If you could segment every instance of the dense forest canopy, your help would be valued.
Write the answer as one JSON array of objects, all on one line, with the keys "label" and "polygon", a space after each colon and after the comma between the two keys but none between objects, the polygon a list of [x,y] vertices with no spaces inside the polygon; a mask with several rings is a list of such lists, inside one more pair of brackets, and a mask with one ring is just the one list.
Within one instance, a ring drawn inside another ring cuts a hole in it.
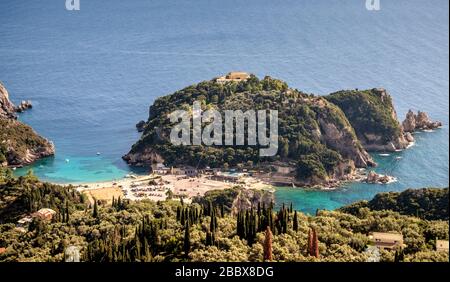
[{"label": "dense forest canopy", "polygon": [[422,189],[408,189],[402,192],[391,192],[379,193],[371,201],[360,201],[346,207],[341,208],[342,211],[357,214],[361,208],[368,208],[375,211],[390,210],[398,212],[402,214],[415,216],[429,220],[449,220],[449,188],[442,189],[434,188],[424,188]]},{"label": "dense forest canopy", "polygon": [[[261,80],[252,75],[247,81],[225,83],[218,83],[213,80],[199,83],[185,88],[170,95],[158,98],[150,108],[150,115],[141,138],[123,158],[133,165],[147,165],[162,160],[168,165],[191,165],[197,167],[217,167],[243,165],[256,165],[264,161],[281,161],[287,163],[293,163],[297,168],[297,179],[301,181],[309,181],[313,179],[325,179],[337,177],[339,166],[349,166],[347,172],[351,172],[351,166],[346,161],[350,160],[358,167],[365,167],[372,164],[371,158],[365,151],[357,138],[353,128],[340,108],[323,98],[307,94],[295,89],[290,89],[285,82],[267,76]],[[194,101],[200,101],[202,105],[202,110],[215,109],[222,113],[226,110],[278,110],[278,151],[275,157],[259,157],[259,147],[246,145],[238,146],[178,146],[171,144],[169,139],[170,131],[173,126],[168,117],[170,113],[176,110],[184,110],[189,111]]]},{"label": "dense forest canopy", "polygon": [[[82,261],[263,261],[267,256],[267,230],[273,234],[269,256],[275,261],[366,261],[370,255],[365,249],[371,244],[367,234],[375,231],[388,232],[395,231],[403,234],[406,245],[402,256],[404,261],[448,261],[448,253],[434,251],[436,238],[448,240],[448,220],[428,220],[420,216],[430,216],[426,213],[403,215],[386,207],[381,211],[362,206],[334,211],[319,210],[314,216],[295,211],[289,203],[276,210],[272,205],[263,203],[234,213],[228,208],[237,190],[216,191],[209,193],[205,199],[188,204],[173,200],[154,202],[149,200],[131,201],[115,198],[111,206],[99,201],[90,203],[79,193],[71,187],[63,187],[40,182],[31,174],[15,179],[6,169],[1,169],[0,186],[0,248],[6,248],[0,255],[0,261],[64,261],[64,250],[69,246],[76,246],[80,251]],[[423,198],[448,200],[448,190],[425,189],[417,193],[408,192],[394,198],[411,203],[425,203],[429,201]],[[58,214],[50,221],[35,218],[26,230],[15,227],[17,219],[43,207],[52,207]],[[380,261],[398,261],[394,251],[380,251]],[[374,203],[385,195],[375,197]],[[423,209],[432,205],[420,204]],[[407,199],[408,195],[415,199]]]}]

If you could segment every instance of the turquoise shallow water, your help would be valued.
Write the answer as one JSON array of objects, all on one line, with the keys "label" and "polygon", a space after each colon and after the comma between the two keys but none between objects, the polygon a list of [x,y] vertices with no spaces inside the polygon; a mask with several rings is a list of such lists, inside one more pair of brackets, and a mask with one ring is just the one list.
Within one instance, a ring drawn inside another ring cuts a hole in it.
[{"label": "turquoise shallow water", "polygon": [[[432,133],[420,133],[415,147],[400,153],[402,159],[380,158],[379,170],[388,170],[400,181],[386,186],[355,184],[333,192],[278,189],[276,195],[278,203],[292,201],[298,209],[311,212],[318,208],[334,208],[352,201],[372,197],[376,192],[426,186],[448,186],[448,128],[449,56],[448,1],[403,0],[382,1],[382,11],[372,12],[365,10],[365,0],[271,1],[267,0],[231,1],[204,0],[192,1],[166,0],[144,1],[94,0],[82,1],[80,12],[66,12],[63,0],[36,1],[22,0],[2,0],[0,4],[0,79],[6,86],[15,102],[26,99],[33,100],[34,108],[19,118],[56,143],[57,155],[30,166],[40,178],[62,183],[107,180],[125,176],[131,169],[120,159],[140,136],[135,129],[136,121],[148,118],[148,107],[157,97],[169,94],[185,86],[234,70],[244,70],[262,77],[267,74],[286,80],[292,87],[322,95],[341,89],[385,87],[393,97],[399,118],[403,119],[409,108],[428,111],[434,119],[444,121],[445,127]],[[17,171],[24,174],[28,167]]]},{"label": "turquoise shallow water", "polygon": [[[398,180],[392,183],[383,185],[379,184],[353,183],[349,183],[335,190],[324,191],[320,191],[300,189],[294,189],[287,187],[281,187],[276,189],[276,197],[278,206],[283,203],[288,203],[292,202],[296,208],[309,213],[313,213],[318,209],[334,209],[353,202],[364,199],[369,200],[377,193],[391,191],[401,191],[408,188],[431,187],[442,187],[448,185],[448,155],[437,156],[433,153],[435,149],[434,147],[445,134],[444,130],[437,130],[430,133],[420,132],[415,135],[416,139],[416,144],[410,148],[401,152],[392,153],[388,156],[381,156],[377,153],[372,153],[372,155],[379,166],[374,169],[376,172],[395,176]],[[430,168],[430,160],[428,156],[434,156],[438,158],[433,160],[434,165]]]}]

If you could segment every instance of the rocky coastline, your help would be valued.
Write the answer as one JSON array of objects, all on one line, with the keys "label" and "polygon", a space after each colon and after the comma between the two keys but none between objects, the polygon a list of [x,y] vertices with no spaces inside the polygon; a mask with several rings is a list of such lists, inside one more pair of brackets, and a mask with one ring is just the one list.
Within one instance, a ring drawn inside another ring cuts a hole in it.
[{"label": "rocky coastline", "polygon": [[[140,121],[136,127],[142,134],[141,138],[123,158],[129,165],[148,167],[155,163],[164,163],[171,166],[209,166],[222,169],[226,161],[216,161],[222,158],[233,160],[227,155],[229,149],[192,146],[171,146],[168,136],[171,123],[165,118],[170,111],[187,107],[193,99],[203,99],[205,105],[223,110],[233,106],[243,111],[262,106],[279,107],[280,119],[284,120],[282,132],[292,132],[298,135],[298,139],[287,136],[279,136],[280,147],[276,157],[268,162],[294,163],[296,169],[284,175],[268,172],[260,178],[269,183],[276,185],[333,189],[339,187],[343,182],[356,181],[365,181],[369,183],[389,183],[394,181],[394,177],[365,172],[370,168],[377,166],[368,152],[392,152],[409,148],[414,141],[414,131],[434,129],[443,125],[439,122],[431,121],[426,113],[420,112],[416,115],[410,111],[405,121],[400,124],[391,96],[384,88],[376,88],[365,90],[345,90],[336,92],[326,96],[316,96],[289,88],[285,82],[269,77],[260,80],[251,74],[249,80],[218,85],[213,81],[205,81],[160,98],[151,106],[148,122]],[[232,157],[240,161],[228,163],[226,167],[244,167],[249,170],[260,167],[246,166],[248,162],[254,163],[253,159]],[[209,164],[213,159],[217,163]]]},{"label": "rocky coastline", "polygon": [[410,109],[407,114],[405,119],[402,124],[403,130],[407,133],[412,133],[416,131],[422,130],[425,131],[429,130],[433,130],[437,128],[442,127],[442,122],[436,121],[431,120],[427,113],[419,111],[416,115],[411,109]]},{"label": "rocky coastline", "polygon": [[55,147],[53,143],[37,133],[29,126],[17,120],[17,114],[33,107],[30,101],[22,101],[19,106],[16,106],[10,101],[9,94],[5,87],[0,82],[0,166],[7,167],[21,167],[32,163],[39,159],[50,156],[55,155]]}]

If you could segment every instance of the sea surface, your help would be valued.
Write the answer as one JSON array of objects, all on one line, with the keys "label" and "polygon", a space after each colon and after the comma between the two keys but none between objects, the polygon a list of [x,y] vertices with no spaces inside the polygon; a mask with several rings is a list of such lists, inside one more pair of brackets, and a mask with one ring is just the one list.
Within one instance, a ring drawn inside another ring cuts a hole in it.
[{"label": "sea surface", "polygon": [[65,11],[65,0],[34,1],[30,0],[1,0],[0,5],[0,79],[7,88],[13,101],[32,100],[34,108],[20,115],[20,119],[54,142],[57,149],[57,155],[16,171],[19,176],[31,168],[43,180],[65,183],[109,180],[123,177],[132,170],[120,159],[140,136],[135,129],[136,122],[148,119],[148,107],[158,97],[169,94],[183,87],[235,70],[251,72],[260,77],[268,75],[285,80],[291,86],[307,92],[323,95],[342,89],[385,87],[393,97],[399,118],[403,120],[408,109],[422,110],[444,123],[444,127],[433,132],[416,134],[417,142],[410,149],[387,156],[374,155],[380,166],[375,170],[396,176],[399,181],[386,185],[351,184],[334,191],[315,191],[278,187],[276,194],[277,204],[293,202],[295,208],[312,213],[318,208],[333,209],[359,199],[369,199],[380,191],[397,191],[428,186],[445,187],[449,181],[449,2],[445,0],[381,0],[381,11],[367,11],[364,0],[282,0],[195,0],[138,0],[132,1],[110,0],[81,0],[81,11]]}]

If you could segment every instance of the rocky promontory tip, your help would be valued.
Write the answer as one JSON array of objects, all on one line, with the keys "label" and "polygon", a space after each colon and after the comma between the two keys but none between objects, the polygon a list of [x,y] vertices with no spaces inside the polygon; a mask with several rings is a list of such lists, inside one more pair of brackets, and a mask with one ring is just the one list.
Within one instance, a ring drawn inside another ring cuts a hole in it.
[{"label": "rocky promontory tip", "polygon": [[22,101],[20,105],[17,108],[9,99],[9,94],[4,86],[0,82],[0,166],[21,167],[32,163],[41,158],[54,155],[55,151],[55,148],[52,142],[40,136],[29,126],[17,120],[17,116],[16,112],[23,112],[23,111],[31,108],[32,106],[30,101]]},{"label": "rocky promontory tip", "polygon": [[16,111],[15,107],[11,101],[9,99],[9,94],[8,92],[1,82],[0,83],[0,118],[16,118]]},{"label": "rocky promontory tip", "polygon": [[411,110],[409,110],[404,121],[403,121],[402,125],[405,132],[413,133],[414,131],[421,130],[432,130],[438,128],[442,126],[442,123],[438,121],[434,121],[429,118],[428,114],[424,112],[418,111],[417,115]]},{"label": "rocky promontory tip", "polygon": [[138,132],[142,132],[144,131],[146,126],[146,122],[143,120],[139,121],[136,125],[136,128]]},{"label": "rocky promontory tip", "polygon": [[19,112],[20,113],[32,108],[32,104],[31,101],[27,100],[29,101],[23,101],[18,105],[20,106],[15,107],[16,112]]},{"label": "rocky promontory tip", "polygon": [[388,151],[392,152],[401,149],[405,149],[409,144],[408,137],[404,133],[393,104],[392,98],[384,88],[375,88],[367,90],[344,90],[336,92],[325,97],[327,99],[341,108],[354,129],[359,140],[367,151]]}]

